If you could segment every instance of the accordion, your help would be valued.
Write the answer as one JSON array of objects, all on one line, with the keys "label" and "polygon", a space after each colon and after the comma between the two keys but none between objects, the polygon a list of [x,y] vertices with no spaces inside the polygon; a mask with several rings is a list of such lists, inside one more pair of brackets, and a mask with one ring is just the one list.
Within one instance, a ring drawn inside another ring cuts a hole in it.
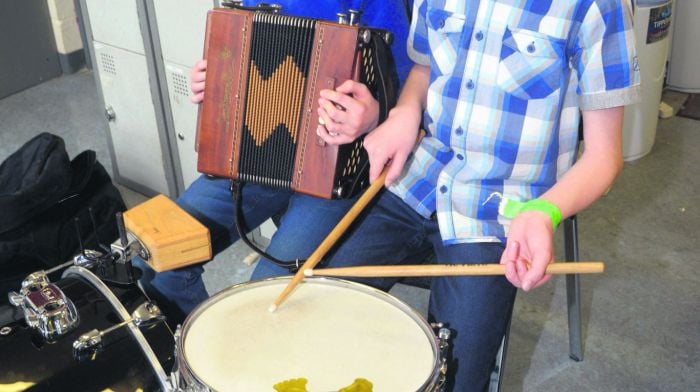
[{"label": "accordion", "polygon": [[209,175],[281,188],[329,199],[350,197],[361,191],[368,183],[369,160],[362,146],[363,137],[345,145],[330,146],[317,136],[318,119],[317,110],[320,89],[331,89],[349,79],[364,82],[380,105],[380,124],[395,104],[398,88],[398,80],[390,48],[391,34],[383,30],[369,28],[346,22],[338,23],[244,9],[216,8],[208,12],[204,53],[207,63],[206,90],[199,111],[197,130],[198,171]]}]

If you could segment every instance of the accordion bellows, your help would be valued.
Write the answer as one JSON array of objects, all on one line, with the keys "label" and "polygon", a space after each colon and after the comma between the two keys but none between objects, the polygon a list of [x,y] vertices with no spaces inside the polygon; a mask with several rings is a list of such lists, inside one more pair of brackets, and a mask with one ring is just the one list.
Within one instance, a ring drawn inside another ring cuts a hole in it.
[{"label": "accordion bellows", "polygon": [[370,45],[361,46],[357,41],[362,27],[263,12],[218,8],[208,12],[205,46],[205,57],[207,61],[207,78],[204,99],[200,107],[197,132],[198,170],[206,174],[292,190],[324,198],[347,197],[366,184],[368,161],[360,139],[343,146],[328,146],[316,134],[319,91],[332,88],[348,79],[363,81],[372,90],[376,84],[375,49]]}]

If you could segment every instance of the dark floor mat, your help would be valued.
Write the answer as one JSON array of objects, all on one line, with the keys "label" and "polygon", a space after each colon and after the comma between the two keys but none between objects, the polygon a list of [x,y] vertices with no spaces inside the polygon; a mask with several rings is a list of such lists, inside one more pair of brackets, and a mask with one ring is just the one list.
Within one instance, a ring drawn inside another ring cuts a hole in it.
[{"label": "dark floor mat", "polygon": [[691,118],[693,119],[700,120],[700,94],[691,94],[683,106],[683,109],[680,110],[677,115],[683,117]]}]

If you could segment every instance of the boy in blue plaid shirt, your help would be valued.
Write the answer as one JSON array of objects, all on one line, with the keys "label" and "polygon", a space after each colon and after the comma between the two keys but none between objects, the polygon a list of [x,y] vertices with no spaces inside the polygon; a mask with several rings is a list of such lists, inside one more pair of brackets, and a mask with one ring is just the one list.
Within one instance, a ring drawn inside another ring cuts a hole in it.
[{"label": "boy in blue plaid shirt", "polygon": [[[639,81],[631,22],[631,7],[628,0],[471,0],[416,0],[408,43],[409,54],[414,63],[398,103],[385,122],[366,137],[365,146],[370,156],[372,181],[389,164],[385,190],[343,245],[331,256],[329,263],[334,266],[381,263],[394,264],[421,262],[427,252],[433,251],[439,263],[505,263],[507,277],[445,277],[432,280],[429,317],[453,328],[452,357],[448,363],[450,391],[484,390],[513,307],[517,287],[527,291],[547,282],[546,267],[553,259],[553,233],[559,221],[584,209],[607,190],[622,168],[621,133],[624,106],[639,99]],[[585,150],[575,164],[579,118],[583,117]],[[385,278],[360,280],[383,289],[389,289],[396,279]],[[320,115],[331,120],[338,114],[336,108],[323,104]],[[328,143],[333,143],[332,129],[321,129],[319,133]],[[414,147],[421,123],[428,134]]]}]

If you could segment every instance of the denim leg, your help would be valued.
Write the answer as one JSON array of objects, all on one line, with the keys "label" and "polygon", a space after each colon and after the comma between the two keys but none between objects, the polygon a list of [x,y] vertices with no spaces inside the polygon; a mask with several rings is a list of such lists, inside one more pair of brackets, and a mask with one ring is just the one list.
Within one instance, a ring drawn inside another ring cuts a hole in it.
[{"label": "denim leg", "polygon": [[[209,229],[212,243],[213,255],[218,253],[240,238],[235,227],[235,208],[230,191],[230,181],[226,179],[209,178],[201,175],[176,201],[178,205]],[[147,294],[156,299],[170,318],[177,320],[183,318],[196,306],[209,297],[201,277],[204,270],[202,263],[159,273],[146,273],[141,282]],[[255,228],[267,219],[285,208],[289,200],[291,192],[247,183],[242,189],[242,210],[247,228]],[[144,267],[143,263],[139,261],[138,266]]]},{"label": "denim leg", "polygon": [[[359,218],[349,234],[323,265],[329,267],[345,267],[363,265],[389,265],[413,263],[422,263],[427,251],[431,249],[431,245],[423,228],[423,224],[426,220],[393,194],[384,190],[379,196],[375,204]],[[399,279],[391,277],[386,278],[347,278],[347,279],[366,284],[385,291],[389,290]]]},{"label": "denim leg", "polygon": [[[210,231],[213,253],[217,254],[240,238],[235,226],[235,207],[230,190],[230,180],[201,176],[176,200],[177,204],[207,227]],[[242,199],[241,210],[245,221],[243,225],[247,230],[252,230],[274,215],[284,210],[288,205],[292,192],[284,189],[279,189],[253,184],[245,184],[242,188]]]},{"label": "denim leg", "polygon": [[156,272],[149,267],[141,258],[135,258],[132,262],[135,267],[141,268],[144,273],[140,280],[140,285],[151,300],[156,302],[168,319],[168,324],[172,327],[182,323],[189,312],[201,302],[209,297],[201,277],[203,270],[203,264],[197,264],[168,271]]},{"label": "denim leg", "polygon": [[[446,323],[453,333],[450,339],[451,359],[448,363],[448,374],[447,391],[483,391],[487,389],[491,371],[508,322],[511,316],[516,290],[503,276],[474,276],[470,277],[446,277],[436,278],[432,280],[429,310],[430,321]],[[433,238],[438,262],[444,264],[481,263],[498,263],[504,248],[501,243],[478,243],[443,246],[437,233]]]},{"label": "denim leg", "polygon": [[[349,210],[356,201],[358,197],[347,199],[329,200],[302,194],[294,194],[290,199],[288,209],[282,217],[278,228],[265,252],[276,258],[285,261],[291,261],[298,258],[303,260],[310,256]],[[262,257],[252,274],[251,281],[270,277],[290,274],[289,270],[279,266]]]}]

